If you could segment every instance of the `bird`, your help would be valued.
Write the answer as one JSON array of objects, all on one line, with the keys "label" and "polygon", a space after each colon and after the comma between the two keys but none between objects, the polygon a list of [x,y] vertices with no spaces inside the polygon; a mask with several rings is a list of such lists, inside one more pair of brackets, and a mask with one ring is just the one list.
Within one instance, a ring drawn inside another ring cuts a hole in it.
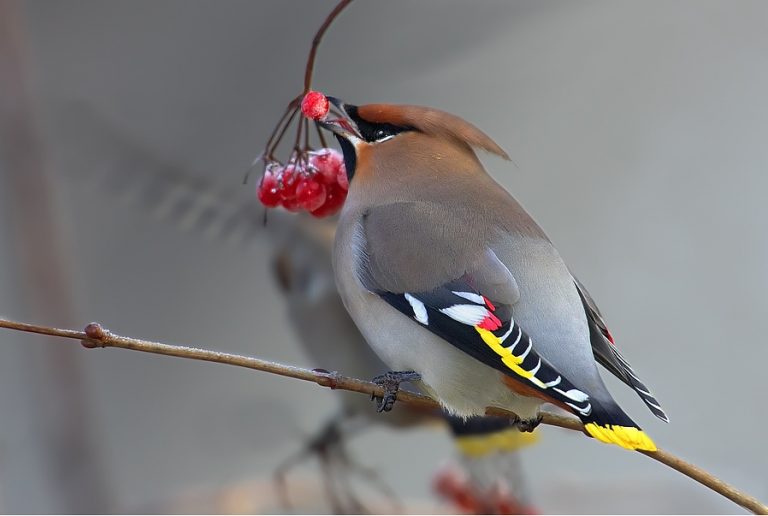
[{"label": "bird", "polygon": [[[351,472],[364,472],[345,452],[344,441],[366,426],[387,426],[394,429],[404,429],[424,426],[444,420],[450,430],[463,468],[441,468],[434,481],[435,489],[469,513],[529,513],[534,510],[529,500],[518,451],[537,442],[537,435],[525,434],[510,426],[508,419],[496,417],[478,417],[467,420],[440,413],[414,411],[405,406],[393,411],[393,417],[381,418],[370,405],[370,401],[356,393],[339,394],[341,410],[331,416],[319,433],[309,440],[307,451],[314,451],[329,464],[323,466],[331,475],[334,463],[340,462]],[[358,377],[368,378],[386,371],[386,367],[367,344],[344,307],[336,287],[331,260],[336,223],[336,217],[319,219],[276,211],[268,216],[266,229],[273,247],[272,270],[278,286],[285,298],[288,317],[301,345],[314,364]],[[347,498],[359,506],[348,489],[331,497],[337,499]]]},{"label": "bird", "polygon": [[[331,260],[337,218],[317,219],[270,209],[265,226],[263,208],[254,202],[253,195],[242,195],[241,189],[226,189],[191,172],[184,166],[159,155],[82,106],[73,106],[60,116],[70,130],[66,148],[72,150],[71,181],[80,188],[87,188],[94,194],[125,202],[147,217],[221,245],[231,245],[244,252],[256,247],[269,247],[271,274],[285,303],[286,317],[311,365],[337,370],[343,374],[365,378],[380,374],[386,367],[366,343],[341,302],[335,283]],[[465,512],[502,514],[535,510],[530,502],[518,450],[537,442],[537,434],[521,434],[500,418],[478,418],[467,421],[438,414],[396,409],[386,418],[379,417],[367,398],[356,393],[336,391],[339,407],[302,444],[302,450],[285,460],[275,473],[280,483],[290,467],[307,457],[318,456],[326,485],[326,494],[337,512],[365,512],[365,508],[348,485],[349,478],[366,479],[391,500],[390,488],[372,470],[358,464],[346,448],[346,441],[366,428],[381,427],[397,430],[428,426],[438,428],[443,418],[451,430],[462,468],[441,469],[435,483],[456,503],[460,502]],[[82,156],[89,156],[89,163],[81,163]],[[457,485],[457,476],[465,479]]]},{"label": "bird", "polygon": [[614,400],[599,374],[598,363],[634,390],[657,418],[670,421],[658,401],[619,351],[593,298],[574,276],[546,234],[510,193],[492,178],[478,158],[478,149],[509,161],[509,155],[484,132],[458,116],[437,109],[412,105],[380,104],[355,105],[330,96],[331,112],[317,123],[336,136],[343,153],[350,186],[336,232],[333,262],[336,282],[344,304],[362,335],[392,371],[384,384],[390,404],[395,398],[399,380],[408,379],[439,401],[449,413],[462,418],[483,415],[490,406],[516,413],[518,429],[530,431],[541,422],[541,405],[547,402],[578,416],[587,434],[600,441],[633,450],[656,451],[655,443]]}]

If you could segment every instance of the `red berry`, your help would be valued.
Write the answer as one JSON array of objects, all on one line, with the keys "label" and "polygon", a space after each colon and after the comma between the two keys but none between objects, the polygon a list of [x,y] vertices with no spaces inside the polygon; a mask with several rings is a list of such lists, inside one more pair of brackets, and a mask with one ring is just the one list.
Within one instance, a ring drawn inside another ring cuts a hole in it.
[{"label": "red berry", "polygon": [[321,120],[326,116],[329,110],[329,102],[326,96],[319,92],[313,91],[309,91],[304,97],[301,103],[301,110],[305,117],[314,120]]},{"label": "red berry", "polygon": [[291,212],[298,212],[302,210],[302,206],[299,200],[296,197],[288,199],[282,199],[282,206],[287,210]]},{"label": "red berry", "polygon": [[296,194],[296,188],[301,178],[301,169],[293,163],[289,163],[282,171],[278,178],[280,181],[280,194],[283,201],[294,199]]},{"label": "red berry", "polygon": [[325,202],[318,208],[312,211],[311,214],[316,217],[325,217],[337,213],[344,203],[348,192],[338,185],[336,184],[331,184],[326,187],[326,195]]},{"label": "red berry", "polygon": [[334,149],[326,148],[310,154],[309,159],[310,166],[315,169],[320,177],[322,177],[322,182],[326,184],[331,184],[337,182],[338,168],[344,164],[343,157],[340,152]]},{"label": "red berry", "polygon": [[310,212],[319,208],[326,202],[326,190],[325,186],[312,177],[308,177],[302,179],[296,188],[296,199],[301,206],[306,210]]},{"label": "red berry", "polygon": [[349,189],[349,181],[346,170],[345,163],[342,161],[341,165],[337,169],[337,176],[336,180],[339,186],[346,191]]},{"label": "red berry", "polygon": [[274,174],[269,170],[267,170],[262,178],[257,190],[257,196],[264,206],[272,208],[278,206],[281,201],[281,194],[278,181]]}]

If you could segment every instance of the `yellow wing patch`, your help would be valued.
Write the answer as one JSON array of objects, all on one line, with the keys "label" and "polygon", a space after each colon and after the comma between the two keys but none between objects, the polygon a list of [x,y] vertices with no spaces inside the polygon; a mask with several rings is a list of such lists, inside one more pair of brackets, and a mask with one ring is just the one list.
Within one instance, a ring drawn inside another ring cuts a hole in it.
[{"label": "yellow wing patch", "polygon": [[514,355],[510,349],[502,345],[503,340],[490,331],[475,325],[476,332],[478,332],[485,343],[496,353],[501,357],[503,363],[511,370],[523,378],[529,379],[534,384],[543,389],[548,388],[545,384],[535,377],[533,373],[519,366],[524,361],[524,357]]},{"label": "yellow wing patch", "polygon": [[[502,340],[489,330],[476,326],[475,327],[476,331],[478,332],[485,343],[495,352],[501,357],[513,356],[511,350],[503,346],[502,345]],[[518,364],[523,361],[515,357],[513,357],[519,361],[515,362]]]},{"label": "yellow wing patch", "polygon": [[632,450],[656,451],[657,447],[650,437],[644,432],[638,428],[613,425],[609,425],[601,426],[595,423],[587,423],[585,426],[587,433],[599,441],[610,444],[615,444],[624,448]]}]

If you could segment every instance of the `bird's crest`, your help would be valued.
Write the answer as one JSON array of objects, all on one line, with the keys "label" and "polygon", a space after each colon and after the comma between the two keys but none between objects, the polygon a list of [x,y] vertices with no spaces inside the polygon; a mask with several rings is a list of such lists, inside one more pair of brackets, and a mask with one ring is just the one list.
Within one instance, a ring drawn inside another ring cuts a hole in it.
[{"label": "bird's crest", "polygon": [[378,104],[369,104],[358,107],[358,116],[367,121],[374,123],[387,123],[403,127],[411,127],[423,133],[434,136],[448,138],[473,148],[478,148],[496,155],[506,160],[510,159],[507,153],[487,135],[475,126],[459,117],[443,111],[426,107],[410,105]]}]

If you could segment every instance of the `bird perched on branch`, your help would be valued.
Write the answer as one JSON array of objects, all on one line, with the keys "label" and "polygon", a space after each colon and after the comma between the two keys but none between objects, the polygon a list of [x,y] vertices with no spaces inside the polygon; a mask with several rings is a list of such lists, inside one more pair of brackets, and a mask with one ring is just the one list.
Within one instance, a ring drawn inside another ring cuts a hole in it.
[{"label": "bird perched on branch", "polygon": [[[278,212],[271,213],[266,225],[275,249],[273,256],[273,273],[285,296],[290,320],[299,337],[300,342],[314,364],[359,377],[371,377],[387,369],[364,340],[345,309],[336,288],[331,261],[336,219],[316,219]],[[462,470],[442,467],[434,481],[435,489],[465,512],[501,514],[530,513],[533,509],[529,502],[517,450],[537,442],[535,435],[521,433],[504,418],[480,417],[467,420],[442,414],[449,424],[463,464]],[[391,419],[378,417],[369,400],[356,393],[339,393],[343,410],[332,417],[322,431],[311,442],[310,451],[316,451],[327,463],[323,468],[330,469],[339,461],[350,472],[359,472],[360,468],[345,455],[344,443],[351,427],[358,431],[361,426],[386,424],[393,428],[406,428],[438,421],[441,415],[415,411],[406,406],[395,409]],[[359,505],[349,489],[340,489],[335,499],[349,498],[352,506]]]},{"label": "bird perched on branch", "polygon": [[393,400],[400,380],[416,381],[451,413],[463,417],[482,415],[488,406],[509,409],[519,415],[518,428],[531,431],[540,421],[539,407],[545,401],[578,415],[591,437],[629,449],[656,450],[653,440],[616,404],[598,373],[597,362],[635,390],[657,418],[668,420],[661,406],[618,351],[596,305],[582,285],[575,279],[543,231],[508,192],[492,179],[476,156],[476,148],[508,160],[507,154],[486,134],[457,116],[426,107],[380,104],[356,106],[329,96],[333,110],[318,122],[335,134],[343,150],[350,187],[336,234],[334,264],[338,287],[348,311],[371,346],[393,371],[382,383],[388,390],[384,407]]},{"label": "bird perched on branch", "polygon": [[[291,323],[305,352],[315,366],[333,369],[347,375],[366,378],[385,371],[386,367],[367,345],[344,308],[336,288],[331,261],[336,218],[315,219],[273,210],[264,228],[264,209],[255,202],[252,195],[241,196],[241,189],[231,191],[192,175],[184,167],[155,154],[150,149],[114,128],[94,112],[72,106],[59,118],[66,123],[71,164],[67,169],[78,171],[71,179],[78,185],[127,203],[146,215],[220,244],[230,243],[242,249],[267,244],[271,250],[273,274],[284,295]],[[506,514],[532,511],[517,450],[535,442],[536,435],[522,434],[502,420],[491,418],[466,421],[449,419],[463,468],[441,469],[434,483],[439,491],[465,512]],[[406,428],[440,421],[442,415],[417,413],[400,406],[387,418],[378,417],[369,400],[357,393],[338,391],[341,410],[330,417],[319,431],[307,439],[303,451],[286,461],[280,473],[310,454],[320,459],[328,496],[337,512],[365,512],[365,507],[357,498],[348,482],[350,478],[366,478],[385,494],[387,489],[375,473],[357,464],[346,450],[345,441],[368,425],[384,425],[394,428]]]}]

